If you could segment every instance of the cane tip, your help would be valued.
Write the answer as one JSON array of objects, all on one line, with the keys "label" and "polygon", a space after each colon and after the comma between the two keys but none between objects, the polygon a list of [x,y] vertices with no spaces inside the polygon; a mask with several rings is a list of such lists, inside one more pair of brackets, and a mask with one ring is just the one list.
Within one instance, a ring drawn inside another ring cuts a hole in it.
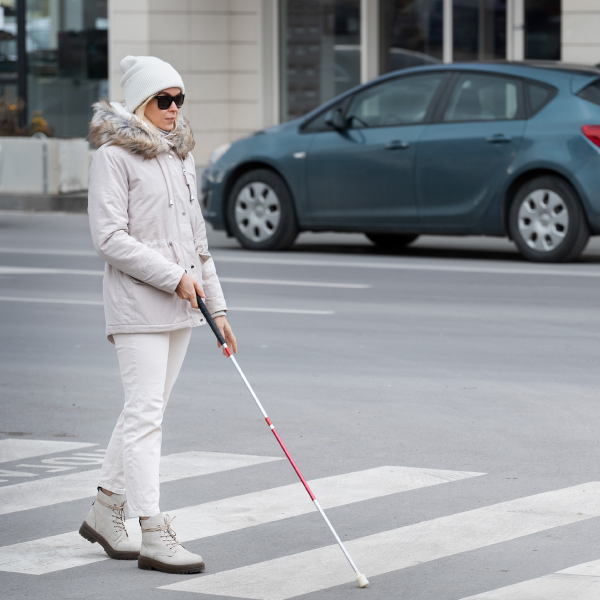
[{"label": "cane tip", "polygon": [[364,588],[368,586],[369,582],[367,578],[364,574],[358,573],[356,579],[358,584],[360,588]]}]

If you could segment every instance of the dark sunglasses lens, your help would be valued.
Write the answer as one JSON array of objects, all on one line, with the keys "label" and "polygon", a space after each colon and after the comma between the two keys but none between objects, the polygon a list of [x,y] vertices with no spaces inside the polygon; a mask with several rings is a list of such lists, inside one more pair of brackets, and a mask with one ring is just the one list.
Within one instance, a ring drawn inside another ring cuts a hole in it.
[{"label": "dark sunglasses lens", "polygon": [[183,104],[185,96],[183,94],[179,94],[173,97],[164,95],[155,97],[157,98],[158,108],[161,110],[168,110],[173,102],[175,102],[177,108],[181,108]]},{"label": "dark sunglasses lens", "polygon": [[172,98],[169,96],[158,96],[157,99],[158,108],[161,110],[167,110],[170,106],[172,102]]}]

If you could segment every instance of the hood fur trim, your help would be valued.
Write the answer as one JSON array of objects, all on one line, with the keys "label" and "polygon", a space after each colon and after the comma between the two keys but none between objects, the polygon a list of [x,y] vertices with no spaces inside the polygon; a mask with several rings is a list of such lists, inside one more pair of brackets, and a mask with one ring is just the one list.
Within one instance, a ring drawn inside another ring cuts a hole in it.
[{"label": "hood fur trim", "polygon": [[134,154],[139,155],[146,159],[156,158],[160,154],[172,151],[184,160],[195,145],[194,137],[188,122],[182,115],[179,116],[178,129],[172,134],[164,136],[149,127],[134,115],[130,113],[121,105],[103,100],[93,105],[94,114],[90,123],[88,139],[94,146],[98,147],[109,144],[121,147]]}]

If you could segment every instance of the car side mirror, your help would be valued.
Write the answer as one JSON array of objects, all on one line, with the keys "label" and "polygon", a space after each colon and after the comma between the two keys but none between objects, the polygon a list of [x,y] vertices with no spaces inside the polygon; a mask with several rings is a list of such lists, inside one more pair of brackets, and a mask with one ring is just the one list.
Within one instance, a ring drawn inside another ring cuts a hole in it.
[{"label": "car side mirror", "polygon": [[330,127],[337,130],[342,130],[346,128],[345,120],[344,119],[342,107],[338,107],[330,111],[326,115],[325,120],[325,124]]}]

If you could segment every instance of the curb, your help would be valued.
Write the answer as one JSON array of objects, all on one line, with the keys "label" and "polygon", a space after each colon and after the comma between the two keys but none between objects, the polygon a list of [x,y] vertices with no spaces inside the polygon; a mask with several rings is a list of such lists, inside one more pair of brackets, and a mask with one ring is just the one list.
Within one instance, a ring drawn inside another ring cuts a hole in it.
[{"label": "curb", "polygon": [[86,213],[88,204],[87,191],[70,194],[53,195],[37,194],[0,194],[0,210],[39,211]]}]

